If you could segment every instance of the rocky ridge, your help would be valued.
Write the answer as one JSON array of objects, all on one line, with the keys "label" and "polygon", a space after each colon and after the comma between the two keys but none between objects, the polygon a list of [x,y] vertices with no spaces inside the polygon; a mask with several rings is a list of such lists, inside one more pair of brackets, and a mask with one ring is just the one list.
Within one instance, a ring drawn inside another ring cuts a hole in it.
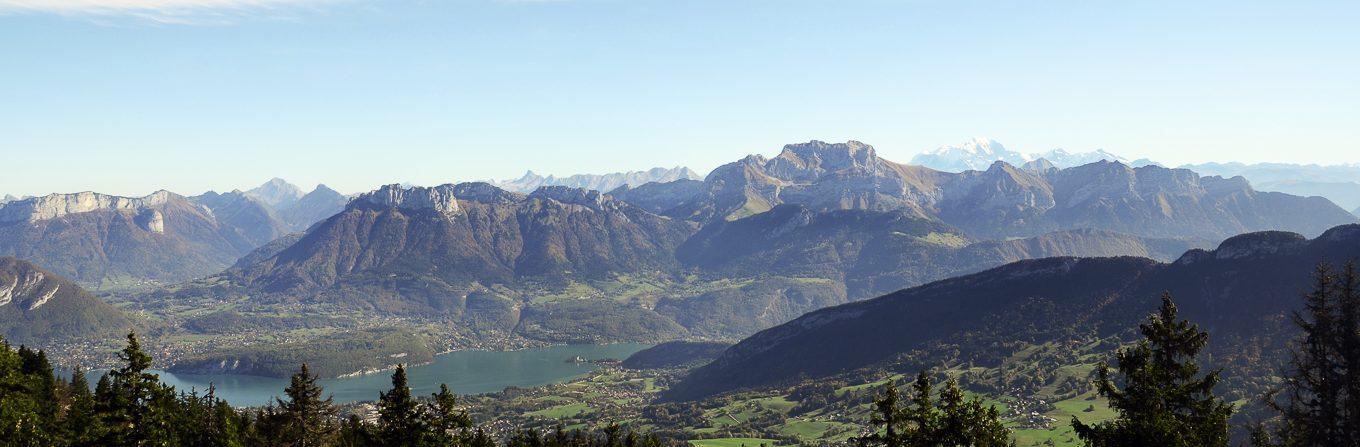
[{"label": "rocky ridge", "polygon": [[1061,170],[1034,163],[1027,169],[997,160],[984,169],[950,173],[919,166],[898,164],[878,157],[871,145],[853,141],[836,144],[815,141],[788,145],[774,158],[753,155],[719,167],[707,176],[700,191],[692,194],[683,183],[673,187],[682,194],[621,194],[625,199],[638,200],[637,204],[673,217],[704,222],[738,219],[768,211],[778,204],[799,204],[815,210],[856,209],[902,212],[915,217],[938,220],[960,228],[975,238],[1029,237],[1055,231],[1090,228],[1115,231],[1144,237],[1220,239],[1245,232],[1278,229],[1315,235],[1335,225],[1355,222],[1355,217],[1325,199],[1256,191],[1244,178],[1203,177],[1189,170],[1147,166],[1136,168],[1119,161],[1102,161]]}]

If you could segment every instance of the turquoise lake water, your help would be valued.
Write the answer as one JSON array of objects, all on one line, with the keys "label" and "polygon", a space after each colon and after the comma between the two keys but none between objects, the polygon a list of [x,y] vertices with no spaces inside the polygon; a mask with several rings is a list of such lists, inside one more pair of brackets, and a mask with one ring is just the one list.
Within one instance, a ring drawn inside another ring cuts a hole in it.
[{"label": "turquoise lake water", "polygon": [[[621,359],[650,346],[646,344],[612,344],[608,345],[564,345],[515,351],[457,351],[439,355],[431,364],[408,367],[408,380],[414,394],[420,396],[437,392],[440,383],[445,383],[457,394],[473,394],[500,391],[508,387],[530,387],[569,380],[599,368],[592,363],[575,363],[566,361],[578,356],[586,360]],[[288,384],[289,379],[225,374],[200,375],[194,374],[177,374],[157,371],[164,383],[174,386],[178,391],[205,390],[211,382],[216,386],[217,395],[235,406],[255,406],[270,403]],[[355,377],[318,380],[336,403],[377,400],[379,391],[387,391],[391,386],[390,371]],[[98,377],[93,375],[88,379],[93,383]]]}]

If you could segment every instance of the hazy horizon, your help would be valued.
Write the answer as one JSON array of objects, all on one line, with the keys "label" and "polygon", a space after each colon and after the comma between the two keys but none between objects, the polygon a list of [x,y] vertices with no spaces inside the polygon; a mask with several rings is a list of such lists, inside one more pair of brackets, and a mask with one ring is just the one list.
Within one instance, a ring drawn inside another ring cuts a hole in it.
[{"label": "hazy horizon", "polygon": [[[52,194],[64,194],[88,191],[127,197],[142,197],[160,190],[166,190],[187,196],[210,192],[222,193],[237,190],[248,190],[262,185],[276,179],[281,179],[301,189],[304,193],[323,185],[344,194],[356,194],[374,190],[384,185],[395,184],[404,184],[416,186],[431,186],[469,182],[488,181],[494,183],[519,179],[529,173],[545,177],[563,178],[576,175],[601,175],[645,171],[656,168],[670,169],[675,168],[688,168],[702,178],[719,165],[701,168],[684,164],[671,166],[658,165],[652,166],[640,166],[609,171],[556,172],[534,167],[522,167],[517,174],[482,178],[454,178],[425,183],[395,178],[356,188],[346,188],[337,185],[352,185],[352,182],[336,183],[323,179],[315,181],[299,181],[296,177],[285,174],[256,176],[241,183],[195,190],[178,190],[173,188],[152,186],[149,190],[120,191],[109,189],[81,189],[55,190],[32,193],[18,193],[0,190],[0,196],[31,197]],[[1322,163],[1275,161],[1244,162],[1237,160],[1214,160],[1177,164],[1168,164],[1156,159],[1147,159],[1170,168],[1175,168],[1212,163],[1227,164],[1238,163],[1246,165],[1280,163],[1332,167],[1338,166],[1355,167],[1360,166],[1360,162]],[[911,157],[937,149],[931,148],[909,154],[906,158],[895,158],[884,155],[883,149],[875,146],[876,153],[888,160],[905,164],[912,164]],[[760,155],[771,157],[778,154],[783,145],[771,151],[736,154],[724,163],[734,162],[748,155]],[[1007,150],[1018,152],[1026,156],[1042,155],[1041,151],[1029,151],[1006,146]],[[1119,153],[1111,153],[1130,162],[1148,158]],[[1072,150],[1064,148],[1050,148],[1065,150],[1072,153],[1092,152],[1103,148],[1087,150]],[[832,143],[842,143],[846,141],[828,141]],[[1201,171],[1201,175],[1214,175]]]},{"label": "hazy horizon", "polygon": [[1083,3],[803,2],[518,1],[212,0],[0,0],[0,56],[20,68],[0,72],[0,149],[13,170],[0,180],[0,194],[29,195],[88,190],[133,196],[164,188],[185,194],[248,188],[278,176],[307,189],[319,182],[349,193],[388,183],[428,184],[519,177],[526,170],[558,176],[686,166],[700,173],[748,154],[773,155],[788,142],[859,140],[875,146],[886,159],[907,163],[917,153],[982,135],[1021,153],[1105,150],[1130,159],[1148,158],[1171,166],[1204,162],[1355,163],[1359,139],[1360,61],[1344,55],[1360,51],[1360,5],[1347,2],[1248,5],[1226,2],[1096,5]]}]

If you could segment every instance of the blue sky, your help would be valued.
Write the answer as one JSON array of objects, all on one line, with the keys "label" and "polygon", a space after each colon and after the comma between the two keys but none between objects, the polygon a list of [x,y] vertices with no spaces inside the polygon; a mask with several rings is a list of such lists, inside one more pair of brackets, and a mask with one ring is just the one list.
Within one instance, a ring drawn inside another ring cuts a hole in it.
[{"label": "blue sky", "polygon": [[635,0],[481,1],[249,0],[0,0],[0,164],[0,195],[94,190],[130,195],[165,188],[188,194],[248,187],[278,175],[308,187],[321,181],[348,193],[398,181],[425,184],[519,176],[524,170],[560,174],[688,165],[702,172],[750,153],[775,154],[785,142],[857,139],[875,145],[884,157],[905,162],[921,151],[983,135],[1023,152],[1105,149],[1130,158],[1146,157],[1172,164],[1206,161],[1360,162],[1360,2],[1287,2],[657,1]]}]

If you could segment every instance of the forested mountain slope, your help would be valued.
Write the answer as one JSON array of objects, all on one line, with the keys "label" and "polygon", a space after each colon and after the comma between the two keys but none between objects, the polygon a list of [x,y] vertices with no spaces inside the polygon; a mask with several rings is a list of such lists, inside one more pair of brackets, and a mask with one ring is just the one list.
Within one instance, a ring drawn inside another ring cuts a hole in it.
[{"label": "forested mountain slope", "polygon": [[68,341],[78,337],[112,337],[132,326],[132,320],[120,310],[94,297],[75,283],[27,262],[10,257],[0,257],[0,334],[7,340],[17,343]]},{"label": "forested mountain slope", "polygon": [[1209,349],[1216,365],[1228,367],[1229,373],[1258,378],[1279,354],[1279,349],[1293,331],[1287,315],[1300,304],[1299,292],[1306,289],[1312,270],[1320,261],[1342,261],[1360,258],[1360,224],[1335,227],[1314,240],[1286,232],[1250,233],[1228,239],[1212,251],[1192,250],[1171,264],[1135,257],[1097,258],[1057,258],[1023,261],[967,276],[943,280],[869,300],[816,311],[743,340],[671,390],[669,398],[688,399],[736,389],[769,385],[797,378],[818,377],[903,358],[929,362],[931,349],[947,347],[964,361],[985,364],[997,361],[997,344],[1013,339],[1029,342],[1055,341],[1081,334],[1108,335],[1130,330],[1157,305],[1157,298],[1163,290],[1174,294],[1183,314],[1209,331],[1214,341]]}]

